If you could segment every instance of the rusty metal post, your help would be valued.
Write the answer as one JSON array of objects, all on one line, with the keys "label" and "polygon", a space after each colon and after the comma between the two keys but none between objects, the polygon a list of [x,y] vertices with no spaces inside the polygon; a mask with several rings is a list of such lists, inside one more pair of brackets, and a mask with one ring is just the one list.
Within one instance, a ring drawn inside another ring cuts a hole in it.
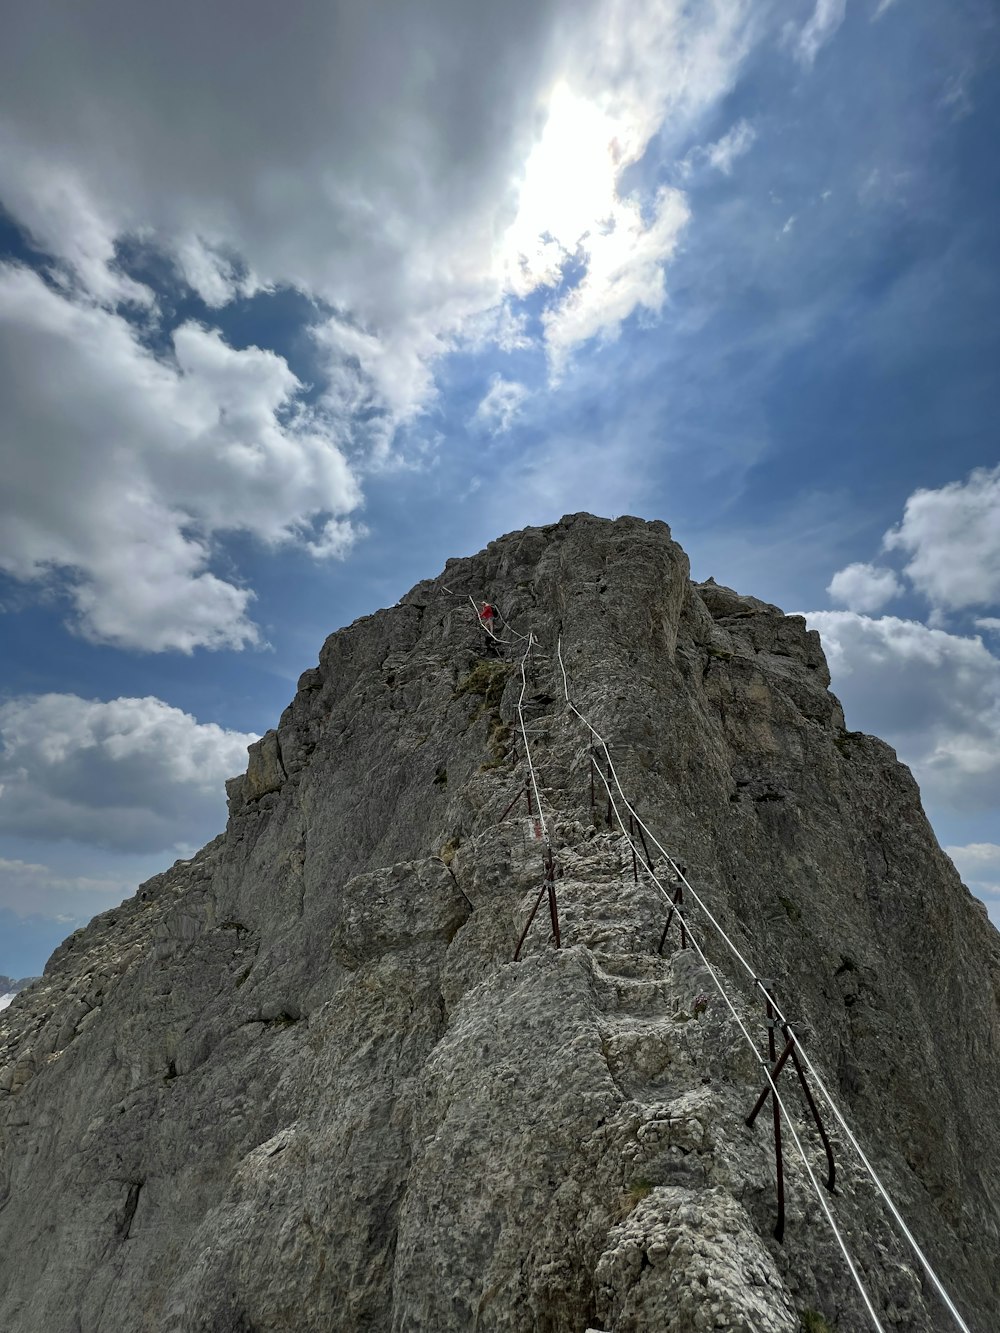
[{"label": "rusty metal post", "polygon": [[648,868],[652,874],[653,868],[652,859],[651,859],[645,839],[641,822],[637,826],[639,837],[647,863]]},{"label": "rusty metal post", "polygon": [[522,932],[517,944],[514,955],[513,960],[518,962],[521,949],[540,906],[543,897],[548,887],[548,882],[546,879],[541,886],[534,905]]},{"label": "rusty metal post", "polygon": [[502,823],[514,807],[524,793],[524,789],[519,789],[503,813],[498,820],[497,823]]},{"label": "rusty metal post", "polygon": [[[835,1181],[835,1166],[832,1147],[799,1060],[793,1048],[791,1056],[815,1124],[823,1143],[827,1159],[828,1169],[827,1188],[834,1193]],[[789,1038],[789,1044],[793,1045],[795,1039]]]},{"label": "rusty metal post", "polygon": [[558,950],[561,946],[561,942],[555,884],[555,866],[550,848],[546,857],[546,885],[548,893],[550,917],[552,926],[552,937]]},{"label": "rusty metal post", "polygon": [[683,904],[683,885],[678,885],[675,891],[665,925],[659,943],[657,952],[662,955],[663,949],[675,910],[678,910],[678,915],[681,934],[681,948],[687,948],[687,934],[682,914],[679,909]]},{"label": "rusty metal post", "polygon": [[[771,1088],[775,1148],[778,1215],[773,1234],[776,1240],[781,1243],[783,1239],[785,1220],[785,1206],[784,1177],[781,1132],[781,1109],[777,1097]],[[768,1038],[769,1056],[772,1067],[776,1064],[775,1017],[774,1008],[770,993],[766,992],[766,1012],[768,1023]]]},{"label": "rusty metal post", "polygon": [[[768,1096],[772,1091],[771,1083],[767,1082],[752,1110],[745,1121],[748,1127],[752,1127]],[[771,1071],[772,1080],[776,1080],[787,1060],[794,1050],[794,1038],[790,1037],[780,1056]]]}]

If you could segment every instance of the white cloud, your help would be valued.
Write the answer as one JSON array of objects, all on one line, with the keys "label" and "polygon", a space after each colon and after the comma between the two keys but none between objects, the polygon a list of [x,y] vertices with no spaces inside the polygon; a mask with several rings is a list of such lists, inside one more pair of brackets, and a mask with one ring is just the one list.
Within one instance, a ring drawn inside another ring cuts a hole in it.
[{"label": "white cloud", "polygon": [[326,397],[328,404],[339,416],[348,417],[360,412],[384,410],[392,427],[408,422],[433,401],[435,390],[432,363],[452,346],[451,340],[418,321],[408,321],[390,332],[380,335],[338,318],[333,318],[315,330],[316,341],[334,354],[334,367]]},{"label": "white cloud", "polygon": [[[663,187],[651,201],[620,192],[626,169],[641,159],[654,133],[675,139],[730,88],[750,41],[749,6],[739,3],[710,5],[697,12],[678,4],[630,4],[617,0],[602,7],[592,31],[582,30],[569,55],[566,74],[551,94],[544,130],[527,160],[515,219],[507,233],[502,253],[506,287],[520,295],[559,284],[567,273],[583,271],[568,292],[548,307],[541,318],[555,375],[575,346],[597,336],[616,338],[624,321],[637,311],[658,315],[665,300],[665,271],[690,215],[683,192]],[[734,130],[731,144],[720,140],[717,163],[723,170],[752,129],[741,126]]]},{"label": "white cloud", "polygon": [[795,44],[797,58],[805,65],[813,64],[820,49],[833,37],[843,21],[846,9],[846,0],[817,0],[813,14],[798,34]]},{"label": "white cloud", "polygon": [[991,633],[995,633],[1000,632],[1000,618],[994,617],[981,617],[975,619],[974,624],[979,628]]},{"label": "white cloud", "polygon": [[513,311],[510,297],[503,302],[467,319],[463,326],[463,349],[472,352],[482,352],[495,347],[504,352],[526,349],[537,344],[528,331],[528,319],[526,313]]},{"label": "white cloud", "polygon": [[827,590],[834,599],[854,611],[869,612],[879,609],[903,591],[894,571],[867,563],[855,562],[834,574]]},{"label": "white cloud", "polygon": [[173,247],[174,260],[183,279],[201,298],[210,309],[223,307],[237,297],[245,297],[253,294],[260,288],[257,280],[251,275],[241,273],[239,264],[233,257],[221,252],[195,233],[179,239]]},{"label": "white cloud", "polygon": [[879,19],[895,2],[895,0],[878,0],[877,6],[872,15],[872,21]]},{"label": "white cloud", "polygon": [[949,110],[953,120],[960,120],[971,114],[974,109],[970,88],[976,71],[974,67],[970,66],[951,76],[946,83],[939,100],[939,105]]},{"label": "white cloud", "polygon": [[8,211],[26,228],[39,246],[65,263],[70,273],[61,275],[65,283],[70,275],[83,285],[93,298],[105,304],[130,303],[142,308],[153,305],[153,291],[122,273],[116,263],[115,236],[130,229],[125,217],[114,218],[102,203],[100,193],[91,190],[76,170],[50,161],[40,154],[19,147],[0,121],[0,198]]},{"label": "white cloud", "polygon": [[961,846],[947,846],[943,849],[952,859],[963,880],[976,895],[983,898],[1000,899],[1000,845],[992,843],[974,843]]},{"label": "white cloud", "polygon": [[[410,419],[433,398],[432,363],[510,291],[536,287],[593,253],[592,309],[584,315],[585,293],[555,323],[562,347],[600,327],[596,303],[610,287],[615,299],[612,333],[628,308],[659,309],[662,273],[676,240],[659,203],[619,197],[622,172],[641,157],[654,134],[680,141],[731,86],[747,48],[761,33],[748,0],[719,0],[697,8],[674,0],[518,0],[500,7],[436,0],[417,8],[397,0],[376,7],[303,0],[247,29],[206,11],[197,42],[188,41],[178,11],[108,0],[100,31],[72,6],[60,15],[61,46],[73,59],[29,60],[47,34],[42,13],[26,5],[8,25],[0,61],[8,118],[0,190],[15,216],[91,285],[111,282],[116,241],[127,236],[153,238],[209,303],[220,303],[241,286],[236,264],[258,284],[295,286],[337,310],[326,344],[342,382],[332,401],[351,403],[370,393],[398,424]],[[38,181],[71,178],[72,198],[63,187],[46,220],[38,217]],[[96,218],[84,256],[75,235],[78,218]],[[527,269],[510,264],[512,236],[527,255]],[[260,51],[268,51],[267,77],[260,76]],[[613,238],[600,231],[614,214]],[[631,277],[609,283],[608,270]]]},{"label": "white cloud", "polygon": [[[466,318],[496,305],[502,296],[492,262],[497,237],[513,212],[516,177],[530,145],[539,103],[561,60],[559,4],[515,0],[499,8],[439,0],[418,10],[399,0],[375,7],[293,0],[293,9],[261,16],[252,31],[220,12],[205,12],[194,43],[178,10],[140,10],[123,0],[107,0],[100,32],[70,5],[60,15],[60,47],[73,58],[31,59],[48,38],[45,15],[25,8],[6,29],[0,64],[5,93],[0,193],[10,212],[94,291],[112,286],[115,242],[138,235],[171,254],[187,281],[213,305],[241,286],[230,256],[265,285],[289,284],[328,303],[369,337],[355,348],[356,368],[392,391],[397,410],[404,391],[380,366],[436,356]],[[410,372],[408,411],[416,410],[428,390],[428,377]],[[593,20],[594,0],[574,6],[584,27]],[[268,52],[266,76],[261,74],[261,51]]]},{"label": "white cloud", "polygon": [[1000,845],[989,843],[975,843],[962,846],[949,846],[944,849],[960,868],[970,873],[983,867],[996,868],[1000,873]]},{"label": "white cloud", "polygon": [[910,557],[904,571],[918,590],[928,597],[934,607],[943,611],[1000,604],[1000,464],[992,469],[978,468],[964,481],[950,483],[936,490],[919,489],[907,499],[902,522],[885,535],[883,545],[888,550],[903,549]]},{"label": "white cloud", "polygon": [[[215,332],[187,323],[173,334],[173,357],[158,359],[140,344],[132,327],[117,314],[58,294],[29,269],[0,265],[0,360],[6,368],[0,403],[0,431],[11,444],[0,505],[0,568],[22,580],[43,579],[60,570],[68,581],[83,633],[97,641],[149,650],[236,647],[258,640],[247,614],[252,592],[218,577],[209,568],[212,535],[238,529],[271,544],[312,538],[309,519],[334,520],[341,552],[351,539],[346,515],[360,503],[359,486],[328,427],[297,404],[300,385],[281,357],[252,347],[236,352]],[[331,544],[321,539],[313,553],[330,554]]]},{"label": "white cloud", "polygon": [[[374,7],[306,0],[260,15],[251,29],[208,6],[192,42],[180,10],[107,0],[97,26],[76,6],[61,6],[59,49],[51,49],[45,7],[18,6],[0,43],[0,200],[54,260],[55,292],[15,267],[2,274],[9,382],[0,382],[0,428],[22,456],[9,510],[0,510],[0,566],[22,579],[67,579],[83,632],[100,641],[142,648],[238,647],[255,641],[250,589],[212,569],[213,539],[235,529],[270,543],[297,540],[315,555],[342,554],[351,543],[362,468],[393,465],[396,435],[435,402],[435,363],[454,349],[488,338],[507,351],[530,341],[516,299],[533,292],[549,304],[540,323],[555,375],[581,342],[616,336],[628,317],[656,318],[665,307],[666,273],[690,214],[680,191],[629,194],[625,175],[656,137],[667,153],[681,149],[733,85],[746,52],[767,27],[747,0],[512,0],[502,7],[438,0],[417,7],[395,0]],[[303,412],[298,384],[282,359],[252,348],[236,352],[215,335],[190,324],[175,333],[173,356],[153,357],[114,311],[124,301],[156,331],[153,293],[125,273],[118,258],[131,242],[160,252],[211,308],[258,289],[294,286],[327,313],[315,339],[329,370],[313,415]],[[741,124],[709,150],[724,171],[752,132]]]},{"label": "white cloud", "polygon": [[735,160],[747,152],[756,139],[756,131],[747,120],[741,119],[721,138],[705,150],[709,164],[727,175],[731,174]]},{"label": "white cloud", "polygon": [[473,416],[473,422],[495,435],[508,431],[515,420],[529,395],[527,388],[519,382],[506,380],[499,374],[494,374],[491,378],[489,389],[479,404]]},{"label": "white cloud", "polygon": [[63,875],[45,865],[0,857],[0,908],[9,908],[20,917],[39,916],[52,920],[67,919],[68,923],[84,919],[131,894],[137,886],[126,877],[106,876]]},{"label": "white cloud", "polygon": [[623,322],[639,308],[657,315],[666,299],[664,266],[674,252],[690,212],[682,193],[665,187],[658,195],[648,223],[637,203],[630,201],[619,203],[609,219],[609,229],[592,235],[583,244],[588,261],[584,277],[555,305],[544,312],[542,320],[554,371],[558,375],[572,347],[596,336],[617,337]]},{"label": "white cloud", "polygon": [[1000,659],[991,654],[978,637],[964,637],[894,617],[871,618],[852,611],[807,612],[809,626],[820,631],[830,663],[835,689],[844,702],[849,725],[881,736],[896,747],[902,759],[912,767],[926,796],[963,812],[1000,806]]},{"label": "white cloud", "polygon": [[[246,747],[257,737],[204,723],[156,698],[120,698],[104,703],[69,694],[47,694],[16,699],[0,706],[0,832],[26,837],[71,839],[94,846],[132,851],[180,850],[198,845],[222,829],[225,818],[224,779],[246,769]],[[87,879],[80,887],[101,887]],[[10,863],[1,868],[9,876]]]}]

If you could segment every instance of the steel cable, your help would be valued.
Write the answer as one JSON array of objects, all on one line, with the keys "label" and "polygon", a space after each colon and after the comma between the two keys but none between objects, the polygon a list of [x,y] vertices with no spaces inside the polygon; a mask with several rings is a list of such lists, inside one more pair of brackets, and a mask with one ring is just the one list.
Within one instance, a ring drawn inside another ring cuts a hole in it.
[{"label": "steel cable", "polygon": [[[607,763],[624,806],[650,838],[680,881],[685,886],[731,952],[738,960],[759,990],[768,998],[795,1044],[815,1082],[919,1261],[959,1328],[965,1333],[971,1332],[876,1172],[789,1021],[774,998],[762,983],[759,976],[719,922],[677,864],[631,805],[621,785],[606,740],[580,711],[570,698],[565,664],[562,656],[560,635],[557,645],[557,654],[563,679],[565,700],[569,707],[603,748]],[[611,796],[610,786],[598,771]]]}]

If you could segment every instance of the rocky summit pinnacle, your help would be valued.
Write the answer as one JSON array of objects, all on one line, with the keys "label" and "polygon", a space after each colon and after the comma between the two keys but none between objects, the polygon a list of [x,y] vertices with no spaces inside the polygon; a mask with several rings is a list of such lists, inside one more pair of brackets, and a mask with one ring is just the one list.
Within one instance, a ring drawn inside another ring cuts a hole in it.
[{"label": "rocky summit pinnacle", "polygon": [[[663,523],[578,515],[506,536],[328,639],[275,729],[251,747],[247,772],[230,782],[226,833],[72,936],[0,1017],[0,1327],[7,1333],[224,1333],[487,1330],[638,1333],[944,1330],[961,1326],[889,1210],[814,1076],[819,1076],[968,1329],[989,1333],[1000,1310],[999,937],[936,843],[909,772],[882,741],[846,730],[817,634],[771,605],[689,577],[688,561]],[[746,1121],[790,1032],[792,1052],[756,1120]],[[470,599],[496,606],[499,644],[482,629]],[[791,1023],[767,1025],[768,996]]]}]

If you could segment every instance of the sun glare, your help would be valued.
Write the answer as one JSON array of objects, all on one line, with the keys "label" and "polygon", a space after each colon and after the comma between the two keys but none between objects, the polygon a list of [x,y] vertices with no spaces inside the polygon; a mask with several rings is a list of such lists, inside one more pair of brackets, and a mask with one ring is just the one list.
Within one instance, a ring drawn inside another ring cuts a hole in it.
[{"label": "sun glare", "polygon": [[681,191],[664,186],[645,205],[636,195],[621,196],[618,186],[622,170],[641,156],[647,140],[640,125],[628,116],[616,118],[594,102],[581,97],[562,82],[553,90],[543,133],[526,161],[517,215],[504,240],[500,255],[501,279],[507,291],[521,298],[540,288],[560,288],[573,263],[574,279],[541,316],[553,380],[558,378],[570,348],[596,336],[616,337],[624,321],[641,307],[655,316],[665,300],[664,271],[690,214]]},{"label": "sun glare", "polygon": [[563,83],[554,88],[543,135],[527,159],[517,215],[505,238],[502,256],[508,288],[522,296],[540,286],[557,284],[565,262],[585,237],[610,230],[622,205],[617,193],[617,178],[621,163],[621,128],[594,103],[577,96]]}]

